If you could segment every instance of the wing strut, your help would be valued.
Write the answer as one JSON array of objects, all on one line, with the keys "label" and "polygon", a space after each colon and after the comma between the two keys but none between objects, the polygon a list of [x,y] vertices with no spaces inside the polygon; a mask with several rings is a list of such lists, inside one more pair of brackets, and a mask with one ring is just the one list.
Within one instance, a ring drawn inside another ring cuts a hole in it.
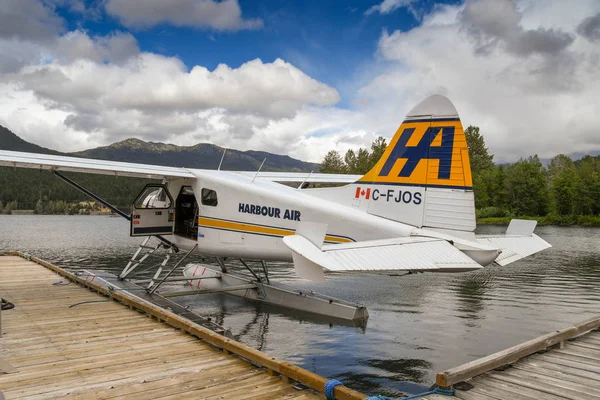
[{"label": "wing strut", "polygon": [[[129,221],[131,219],[129,215],[120,210],[116,207],[97,195],[55,170],[53,170],[52,173],[59,178],[71,186],[97,201]],[[167,239],[159,235],[153,235],[158,239],[165,244],[172,247],[175,252],[179,251],[176,245]]]}]

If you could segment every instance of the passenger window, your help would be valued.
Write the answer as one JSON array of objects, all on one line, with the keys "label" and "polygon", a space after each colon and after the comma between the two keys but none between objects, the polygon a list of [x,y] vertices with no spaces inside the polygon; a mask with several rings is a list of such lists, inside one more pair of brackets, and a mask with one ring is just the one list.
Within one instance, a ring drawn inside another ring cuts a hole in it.
[{"label": "passenger window", "polygon": [[201,202],[203,205],[210,206],[217,206],[218,202],[217,195],[216,191],[215,191],[211,189],[203,188],[201,192]]}]

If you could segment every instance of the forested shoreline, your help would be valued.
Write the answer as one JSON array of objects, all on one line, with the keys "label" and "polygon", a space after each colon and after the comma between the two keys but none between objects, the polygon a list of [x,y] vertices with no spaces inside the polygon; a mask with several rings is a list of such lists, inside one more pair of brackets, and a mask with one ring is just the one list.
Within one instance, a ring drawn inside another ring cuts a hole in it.
[{"label": "forested shoreline", "polygon": [[[600,162],[598,158],[589,155],[575,161],[563,154],[556,155],[546,168],[536,154],[511,164],[495,165],[478,127],[469,126],[465,131],[469,149],[477,216],[477,222],[483,224],[508,224],[511,218],[537,219],[540,225],[573,225],[600,226]],[[387,144],[384,138],[379,137],[372,144],[370,150],[362,148],[357,151],[350,150],[343,156],[336,151],[330,151],[323,160],[320,172],[333,173],[366,174],[380,158]]]},{"label": "forested shoreline", "polygon": [[[90,198],[54,176],[48,171],[40,171],[32,169],[18,169],[6,167],[0,167],[0,213],[9,214],[16,210],[32,210],[36,214],[92,214],[100,210],[99,204],[90,203]],[[135,197],[146,184],[154,181],[146,179],[75,173],[64,173],[70,178],[121,209],[128,209]]]}]

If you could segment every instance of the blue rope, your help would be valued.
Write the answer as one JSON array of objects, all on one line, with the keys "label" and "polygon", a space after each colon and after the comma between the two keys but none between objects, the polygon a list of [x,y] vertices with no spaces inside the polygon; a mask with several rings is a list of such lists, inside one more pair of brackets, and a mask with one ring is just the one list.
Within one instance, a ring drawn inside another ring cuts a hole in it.
[{"label": "blue rope", "polygon": [[327,400],[335,400],[334,393],[334,388],[338,386],[343,386],[343,384],[340,380],[330,379],[325,383],[324,388],[324,393],[326,397]]},{"label": "blue rope", "polygon": [[[447,396],[454,396],[455,392],[455,388],[448,389],[444,389],[439,387],[435,387],[435,388],[429,391],[401,398],[404,400],[408,400],[415,399],[429,395],[436,394]],[[327,400],[335,400],[334,393],[334,388],[338,386],[343,386],[342,382],[334,379],[330,379],[325,383],[324,388],[324,393]],[[364,400],[393,400],[392,398],[381,395],[376,395],[367,398]]]},{"label": "blue rope", "polygon": [[403,398],[403,400],[405,400],[414,399],[433,394],[436,394],[448,396],[454,396],[455,392],[454,388],[450,389],[444,389],[437,387],[430,391],[417,394]]},{"label": "blue rope", "polygon": [[[433,390],[417,394],[402,398],[402,400],[406,400],[415,399],[425,396],[435,394],[443,395],[448,396],[454,396],[456,390],[452,389],[444,389],[437,387],[433,389]],[[391,398],[380,395],[376,395],[378,396],[372,396],[364,400],[392,400]]]}]

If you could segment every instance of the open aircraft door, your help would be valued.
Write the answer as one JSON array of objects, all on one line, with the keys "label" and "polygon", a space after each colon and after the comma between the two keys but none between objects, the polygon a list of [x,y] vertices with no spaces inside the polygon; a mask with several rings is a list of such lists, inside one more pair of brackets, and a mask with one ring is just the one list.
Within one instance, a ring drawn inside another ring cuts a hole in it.
[{"label": "open aircraft door", "polygon": [[148,184],[140,193],[132,205],[132,211],[130,223],[130,236],[136,236],[163,235],[173,234],[175,225],[175,204],[166,186],[159,184]]}]

